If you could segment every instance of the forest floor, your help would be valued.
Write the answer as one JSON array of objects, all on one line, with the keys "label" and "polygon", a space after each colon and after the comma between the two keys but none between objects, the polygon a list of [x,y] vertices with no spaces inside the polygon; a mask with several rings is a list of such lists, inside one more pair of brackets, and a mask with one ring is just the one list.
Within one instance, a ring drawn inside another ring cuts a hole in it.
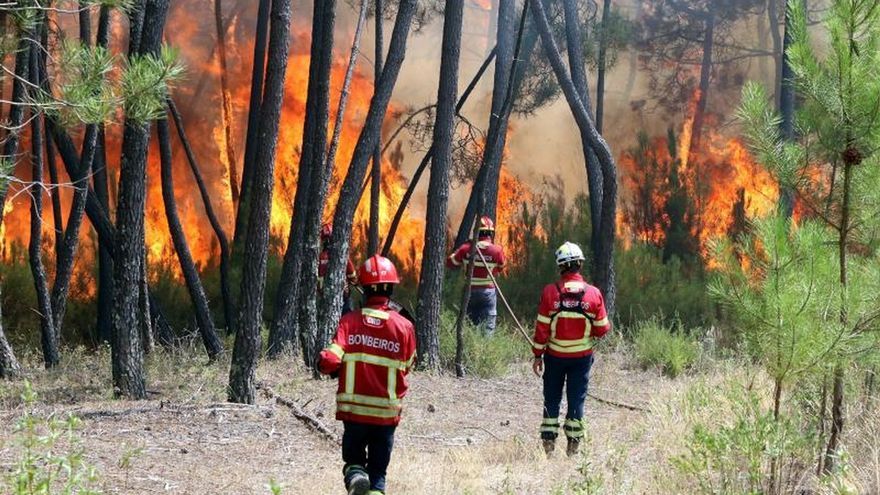
[{"label": "forest floor", "polygon": [[[40,400],[31,408],[40,415],[73,413],[83,420],[79,433],[87,462],[97,468],[102,489],[108,493],[267,494],[272,481],[286,494],[342,494],[340,450],[335,441],[315,431],[293,415],[291,408],[268,397],[266,386],[318,420],[337,436],[341,436],[341,424],[334,419],[335,380],[312,381],[291,359],[261,364],[257,377],[264,386],[254,407],[223,403],[226,369],[172,356],[148,358],[150,400],[138,402],[110,401],[107,354],[49,372],[34,370],[32,379]],[[525,361],[511,366],[507,376],[489,379],[413,373],[389,473],[388,492],[393,494],[661,493],[658,484],[670,469],[667,460],[678,447],[669,439],[684,434],[684,422],[669,413],[694,382],[711,383],[719,373],[670,380],[653,371],[641,371],[621,352],[599,355],[593,370],[591,392],[603,398],[640,406],[647,411],[635,411],[589,399],[586,406],[589,432],[581,455],[570,460],[561,454],[547,460],[536,437],[541,415],[540,383]],[[16,397],[21,385],[0,385],[0,431],[9,432],[26,406]],[[0,476],[14,461],[14,441],[5,433],[0,439]],[[65,363],[78,361],[75,355]]]}]

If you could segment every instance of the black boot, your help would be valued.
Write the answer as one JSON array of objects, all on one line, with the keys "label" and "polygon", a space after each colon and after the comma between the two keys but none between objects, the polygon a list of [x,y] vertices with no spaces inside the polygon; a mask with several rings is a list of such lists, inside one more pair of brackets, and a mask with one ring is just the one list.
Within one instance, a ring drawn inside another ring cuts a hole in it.
[{"label": "black boot", "polygon": [[371,485],[368,475],[363,471],[359,469],[352,469],[345,475],[345,483],[348,491],[348,495],[365,495],[369,492]]},{"label": "black boot", "polygon": [[572,457],[576,455],[579,451],[580,443],[580,439],[574,438],[568,438],[567,448],[566,452],[568,457]]},{"label": "black boot", "polygon": [[547,456],[551,458],[555,448],[556,443],[554,439],[543,439],[542,441],[544,450]]}]

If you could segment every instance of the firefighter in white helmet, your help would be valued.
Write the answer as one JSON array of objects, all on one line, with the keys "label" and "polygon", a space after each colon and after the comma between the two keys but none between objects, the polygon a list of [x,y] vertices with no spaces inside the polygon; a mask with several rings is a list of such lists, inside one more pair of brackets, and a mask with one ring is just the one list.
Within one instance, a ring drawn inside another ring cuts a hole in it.
[{"label": "firefighter in white helmet", "polygon": [[544,448],[548,456],[554,451],[560,423],[559,414],[563,388],[565,388],[568,408],[563,428],[568,441],[567,454],[573,457],[578,451],[580,442],[584,435],[584,406],[593,356],[592,345],[594,340],[603,337],[610,329],[603,298],[598,288],[587,283],[581,274],[585,257],[580,247],[572,242],[566,242],[555,251],[556,262],[561,274],[560,279],[544,288],[539,305],[533,348],[534,357],[533,368],[536,375],[543,377],[544,411],[540,431]]}]

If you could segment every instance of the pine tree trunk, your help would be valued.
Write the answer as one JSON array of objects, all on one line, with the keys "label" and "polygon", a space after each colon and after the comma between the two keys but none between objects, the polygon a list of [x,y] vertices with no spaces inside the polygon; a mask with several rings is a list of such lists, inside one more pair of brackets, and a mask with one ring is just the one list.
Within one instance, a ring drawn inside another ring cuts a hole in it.
[{"label": "pine tree trunk", "polygon": [[[369,0],[362,0],[359,17],[352,45],[351,52],[340,96],[329,150],[325,162],[315,171],[310,189],[315,191],[312,203],[307,211],[306,234],[301,272],[300,289],[303,294],[318,294],[318,268],[320,251],[319,238],[319,231],[328,192],[329,182],[334,170],[351,84],[359,53],[362,34],[366,19]],[[320,348],[316,347],[318,328],[317,322],[318,314],[318,297],[307,297],[299,308],[298,321],[303,348],[303,356],[307,366],[313,366]]]},{"label": "pine tree trunk", "polygon": [[9,344],[4,332],[2,322],[2,314],[0,314],[0,379],[6,379],[18,376],[20,372],[20,366],[10,345]]},{"label": "pine tree trunk", "polygon": [[274,178],[275,157],[289,52],[291,13],[291,0],[275,0],[272,5],[270,35],[264,97],[261,105],[258,136],[260,137],[253,165],[253,193],[241,199],[250,201],[247,237],[243,254],[247,262],[243,267],[240,293],[241,297],[239,323],[234,345],[228,392],[228,401],[252,404],[255,399],[255,373],[261,346],[262,315],[265,289],[269,234],[269,228]]},{"label": "pine tree trunk", "polygon": [[700,81],[691,133],[691,140],[689,148],[689,155],[693,155],[700,147],[705,113],[708,101],[708,93],[710,88],[714,43],[715,13],[715,8],[711,1],[707,5],[707,17],[705,21],[705,27],[702,51],[702,57],[700,75]]},{"label": "pine tree trunk", "polygon": [[[368,255],[373,255],[379,251],[379,237],[380,199],[382,176],[381,166],[382,148],[380,137],[373,155],[371,174],[371,186],[368,244]],[[384,51],[383,20],[383,0],[375,0],[375,24],[374,87],[378,86],[383,64]]]},{"label": "pine tree trunk", "polygon": [[[434,149],[433,146],[429,149],[416,169],[396,211],[386,236],[381,255],[387,257],[390,252],[398,228],[404,212],[419,182],[422,175],[433,158]],[[460,112],[469,97],[496,56],[496,50],[492,49],[489,53],[473,78],[459,99],[456,105],[456,115]]]},{"label": "pine tree trunk", "polygon": [[[99,242],[97,247],[98,253],[98,269],[97,336],[99,342],[109,342],[111,337],[111,310],[113,298],[113,273],[112,256],[105,242]],[[93,184],[95,191],[90,191],[86,194],[93,194],[94,198],[109,215],[110,209],[109,181],[107,172],[106,143],[104,125],[99,125],[98,142],[93,168],[94,172]],[[107,5],[100,8],[97,38],[96,42],[99,46],[106,47],[109,41],[110,9]]]},{"label": "pine tree trunk", "polygon": [[[47,369],[55,367],[60,361],[59,345],[60,337],[56,330],[49,293],[47,276],[42,259],[42,246],[43,176],[43,127],[39,110],[34,107],[31,123],[31,146],[32,181],[34,185],[29,189],[31,200],[30,217],[29,262],[34,282],[40,316],[41,341],[44,363]],[[38,62],[42,48],[35,41],[30,48],[30,81],[35,87],[40,87],[40,80]]]},{"label": "pine tree trunk", "polygon": [[349,168],[342,186],[334,218],[334,229],[330,247],[328,267],[321,307],[316,347],[322,347],[328,336],[334,331],[340,316],[343,299],[343,290],[345,282],[345,271],[349,253],[349,245],[353,224],[353,218],[359,197],[358,197],[371,156],[379,140],[384,117],[405,56],[406,44],[417,2],[413,0],[401,0],[390,42],[387,60],[378,85],[375,90],[363,129],[357,142]]},{"label": "pine tree trunk", "polygon": [[146,253],[147,252],[145,239],[141,239],[143,248],[140,255],[140,271],[138,299],[138,320],[142,347],[145,355],[149,355],[154,350],[155,344],[155,336],[151,314],[148,284],[148,263]]},{"label": "pine tree trunk", "polygon": [[429,183],[424,247],[418,293],[418,308],[416,313],[417,351],[420,358],[420,366],[429,369],[440,369],[439,335],[446,241],[446,228],[449,191],[449,171],[451,167],[453,138],[462,29],[464,0],[448,0],[445,4],[444,26],[436,118],[433,130],[433,144],[434,154]]},{"label": "pine tree trunk", "polygon": [[270,329],[267,356],[274,358],[295,347],[295,336],[302,331],[298,326],[296,318],[296,308],[303,303],[300,293],[312,298],[312,293],[300,292],[301,273],[306,259],[303,255],[305,249],[307,220],[311,209],[320,208],[323,214],[323,202],[319,206],[315,200],[314,177],[321,174],[326,151],[330,99],[329,90],[335,16],[335,0],[316,0],[314,4],[309,77],[300,166],[294,203],[294,210],[275,305],[275,316]]},{"label": "pine tree trunk", "polygon": [[220,265],[221,289],[225,322],[227,331],[231,333],[235,326],[235,305],[232,297],[230,269],[231,256],[228,238],[214,210],[210,195],[203,178],[194,153],[185,132],[181,116],[174,102],[169,97],[168,105],[177,129],[178,136],[183,146],[193,175],[200,193],[205,211],[219,244],[220,250]]},{"label": "pine tree trunk", "polygon": [[580,132],[582,141],[588,141],[590,146],[597,156],[602,169],[603,183],[601,230],[601,250],[595,255],[593,269],[595,282],[604,295],[609,314],[613,316],[615,296],[613,258],[613,249],[616,232],[617,179],[616,166],[608,144],[595,128],[585,102],[581,100],[563,61],[558,47],[552,35],[544,7],[541,1],[531,1],[530,5],[545,51],[564,95],[570,107]]},{"label": "pine tree trunk", "polygon": [[172,240],[190,296],[192,301],[199,332],[209,359],[213,361],[223,353],[223,346],[217,335],[206,294],[193,259],[177,210],[176,200],[174,192],[172,150],[171,146],[169,125],[166,119],[157,120],[158,139],[160,150],[161,172],[161,184],[166,216]]},{"label": "pine tree trunk", "polygon": [[[780,54],[781,66],[779,70],[779,85],[776,92],[779,96],[779,111],[781,118],[780,128],[783,139],[791,142],[796,138],[794,125],[795,115],[795,89],[793,85],[794,75],[787,52],[792,43],[793,17],[786,7],[785,14],[785,31]],[[793,190],[785,186],[780,193],[780,204],[783,214],[790,218],[793,213],[795,199]],[[777,0],[770,0],[771,4]]]},{"label": "pine tree trunk", "polygon": [[596,128],[599,133],[603,132],[605,97],[606,65],[607,61],[608,35],[608,31],[611,9],[611,0],[604,0],[603,5],[600,39],[597,66],[596,113]]},{"label": "pine tree trunk", "polygon": [[236,214],[235,229],[233,235],[233,253],[236,257],[235,266],[237,270],[241,258],[240,254],[242,250],[247,232],[247,223],[249,218],[250,194],[255,158],[262,140],[259,134],[261,123],[261,106],[264,98],[263,93],[264,75],[266,64],[270,11],[272,0],[259,0],[253,59],[253,66],[245,150],[242,169],[238,208]]},{"label": "pine tree trunk", "polygon": [[[583,37],[579,27],[579,19],[577,13],[577,6],[574,0],[563,0],[568,56],[572,79],[575,88],[588,113],[591,111],[589,89],[585,67],[585,56],[583,50]],[[598,159],[588,140],[582,140],[589,195],[591,220],[591,243],[592,259],[597,259],[601,250],[601,240],[603,187],[604,179]],[[597,102],[599,97],[597,89]]]},{"label": "pine tree trunk", "polygon": [[231,95],[229,90],[225,34],[226,29],[223,22],[222,11],[222,0],[214,0],[215,23],[217,35],[217,51],[220,75],[222,102],[222,119],[224,130],[225,157],[228,165],[228,174],[230,182],[230,189],[233,207],[238,204],[240,183],[237,168],[237,157],[232,126],[233,116]]},{"label": "pine tree trunk", "polygon": [[[112,314],[111,354],[115,395],[132,399],[144,399],[146,395],[143,362],[143,350],[138,329],[138,296],[140,289],[144,229],[145,187],[145,171],[150,125],[126,121],[123,132],[122,157],[120,163],[120,183],[115,244],[114,283],[115,293]],[[157,53],[160,46],[170,0],[151,0],[145,7],[142,38],[135,46],[138,53]]]}]

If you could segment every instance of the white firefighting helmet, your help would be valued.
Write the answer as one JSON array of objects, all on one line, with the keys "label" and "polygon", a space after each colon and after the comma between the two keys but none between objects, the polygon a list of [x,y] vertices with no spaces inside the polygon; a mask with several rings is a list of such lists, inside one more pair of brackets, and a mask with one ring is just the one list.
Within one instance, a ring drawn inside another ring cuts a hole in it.
[{"label": "white firefighting helmet", "polygon": [[561,266],[578,261],[584,261],[585,257],[582,250],[578,245],[571,242],[565,242],[555,252],[557,266]]}]

